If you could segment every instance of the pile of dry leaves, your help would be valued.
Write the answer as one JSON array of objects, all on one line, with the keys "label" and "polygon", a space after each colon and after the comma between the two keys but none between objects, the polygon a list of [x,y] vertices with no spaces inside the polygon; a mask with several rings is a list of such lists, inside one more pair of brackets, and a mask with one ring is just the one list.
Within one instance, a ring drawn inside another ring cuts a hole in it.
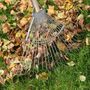
[{"label": "pile of dry leaves", "polygon": [[[0,30],[2,30],[4,34],[5,32],[9,38],[7,39],[0,38],[0,57],[4,58],[3,59],[3,63],[4,61],[7,67],[4,71],[1,67],[0,70],[0,83],[4,84],[8,79],[12,79],[15,75],[23,73],[21,72],[24,70],[22,69],[28,67],[25,65],[27,64],[29,59],[29,62],[32,62],[32,60],[30,56],[26,58],[22,57],[22,48],[24,45],[24,43],[27,32],[30,22],[30,21],[32,17],[33,8],[31,3],[30,0],[1,0],[0,3],[0,12],[5,12],[7,11],[7,9],[9,14],[7,15],[4,14],[0,15],[0,21],[2,21],[2,24],[0,26]],[[54,5],[48,5],[48,6],[47,10],[49,15],[53,17],[61,23],[65,24],[66,28],[65,29],[65,36],[67,41],[68,41],[69,43],[73,36],[80,32],[82,32],[86,27],[90,32],[90,25],[85,25],[84,20],[84,15],[80,13],[79,14],[79,10],[90,10],[90,6],[86,5],[83,4],[83,0],[54,0],[55,5],[59,6],[58,7],[56,10]],[[60,49],[64,50],[64,48],[65,48],[63,44],[58,43],[58,46],[63,48]],[[89,45],[89,41],[87,37],[86,42],[86,44]],[[44,4],[47,4],[49,1],[50,0],[45,0]],[[10,6],[11,8],[8,11],[8,8],[8,7]],[[21,65],[22,59],[24,63],[22,64]],[[87,18],[90,18],[89,14]],[[77,44],[74,45],[77,47]],[[11,17],[11,21],[9,20]],[[9,15],[11,16],[9,17],[8,15]]]}]

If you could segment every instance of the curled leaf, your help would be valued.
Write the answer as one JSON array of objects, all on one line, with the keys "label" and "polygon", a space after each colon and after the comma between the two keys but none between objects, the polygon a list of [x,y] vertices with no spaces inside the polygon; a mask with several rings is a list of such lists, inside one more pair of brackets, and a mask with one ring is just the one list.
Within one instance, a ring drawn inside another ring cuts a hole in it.
[{"label": "curled leaf", "polygon": [[44,72],[43,72],[39,74],[36,74],[36,77],[37,79],[46,80],[48,79],[48,73]]},{"label": "curled leaf", "polygon": [[0,75],[3,75],[4,74],[4,70],[0,70]]},{"label": "curled leaf", "polygon": [[87,78],[83,75],[80,75],[79,77],[80,81],[84,82],[86,79]]},{"label": "curled leaf", "polygon": [[90,45],[90,38],[88,37],[86,37],[86,45]]},{"label": "curled leaf", "polygon": [[69,66],[74,66],[76,64],[72,61],[67,63]]}]

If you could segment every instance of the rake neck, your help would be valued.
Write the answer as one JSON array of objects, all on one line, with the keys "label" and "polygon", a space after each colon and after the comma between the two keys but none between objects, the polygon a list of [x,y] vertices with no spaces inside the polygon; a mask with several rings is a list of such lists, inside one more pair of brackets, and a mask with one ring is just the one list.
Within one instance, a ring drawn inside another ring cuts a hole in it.
[{"label": "rake neck", "polygon": [[31,0],[34,7],[37,13],[38,12],[40,11],[39,5],[37,0]]}]

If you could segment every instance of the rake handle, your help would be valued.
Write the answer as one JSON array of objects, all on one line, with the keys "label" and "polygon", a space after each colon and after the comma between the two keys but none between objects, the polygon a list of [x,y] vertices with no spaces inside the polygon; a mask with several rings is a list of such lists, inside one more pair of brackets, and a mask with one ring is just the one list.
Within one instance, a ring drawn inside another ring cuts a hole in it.
[{"label": "rake handle", "polygon": [[37,0],[31,0],[34,7],[37,13],[38,12],[40,11],[39,4]]}]

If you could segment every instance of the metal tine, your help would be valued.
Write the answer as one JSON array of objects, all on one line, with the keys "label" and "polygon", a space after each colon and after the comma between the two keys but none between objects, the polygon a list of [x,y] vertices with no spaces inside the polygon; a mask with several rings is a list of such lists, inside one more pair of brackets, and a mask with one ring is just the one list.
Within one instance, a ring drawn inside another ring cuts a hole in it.
[{"label": "metal tine", "polygon": [[[56,52],[56,55],[57,55],[59,59],[57,61],[58,66],[62,66],[59,64],[63,61],[61,60],[64,59],[65,62],[65,58],[63,56],[63,58],[60,56],[60,52],[61,53],[57,47],[58,46],[54,43],[56,42],[54,42],[52,43],[55,48],[55,49],[57,53],[58,51],[58,55]],[[56,72],[60,72],[57,70],[56,68]],[[57,59],[57,58],[56,57],[56,59]]]},{"label": "metal tine", "polygon": [[[72,48],[72,44],[68,42],[70,47]],[[65,41],[64,44],[68,47],[68,45]],[[60,35],[61,40],[63,40],[64,41],[61,36]],[[59,30],[59,27],[56,28]],[[72,50],[68,48],[69,50],[70,51]]]},{"label": "metal tine", "polygon": [[56,67],[57,67],[55,63],[55,56],[53,54],[49,45],[47,45],[48,51],[51,56],[52,59],[55,66]]},{"label": "metal tine", "polygon": [[[73,39],[72,42],[75,42],[73,40],[77,41],[77,36],[75,34],[74,37],[71,39]],[[70,32],[69,29],[68,31]],[[78,33],[77,32],[77,34],[78,34]]]},{"label": "metal tine", "polygon": [[[44,51],[44,59],[43,60],[46,60],[42,62],[45,63],[45,69],[47,70],[48,69],[48,65],[47,66],[46,51],[45,50],[43,50]],[[44,49],[44,48],[43,48]]]},{"label": "metal tine", "polygon": [[[64,41],[64,37],[63,36],[60,36],[61,39],[66,46],[68,48],[69,52],[71,51],[71,48],[72,48],[72,44],[68,42]],[[60,25],[59,26],[57,26],[57,28],[56,28],[57,30],[56,31],[60,31],[61,27]],[[71,47],[71,48],[68,47]],[[68,43],[68,44],[67,44]],[[69,45],[68,45],[69,44]]]},{"label": "metal tine", "polygon": [[[48,58],[48,53],[47,42],[45,45],[45,53],[44,51],[45,55],[44,53],[45,61],[48,61],[46,62],[48,67],[46,69],[47,73],[51,73],[50,72],[48,64],[50,64],[49,57]],[[49,83],[49,80],[46,81]]]},{"label": "metal tine", "polygon": [[[57,62],[57,58],[55,56],[55,52],[52,44],[51,43],[50,50],[54,58],[54,63],[58,66],[59,66]],[[52,43],[53,43],[53,42],[52,41]]]},{"label": "metal tine", "polygon": [[[60,60],[60,62],[62,62],[62,58],[65,62],[66,60],[64,56],[62,57],[63,56],[59,55],[63,53],[61,52],[60,51],[54,41],[53,43],[52,43],[54,48],[57,53],[56,54]],[[60,65],[59,61],[57,61],[58,63],[58,65]],[[56,59],[57,59],[57,58],[56,57]]]},{"label": "metal tine", "polygon": [[[74,37],[72,38],[72,42],[70,44],[75,43],[74,41],[77,41],[77,36],[75,34]],[[74,41],[73,40],[74,40]]]},{"label": "metal tine", "polygon": [[[48,44],[48,43],[45,44],[46,50],[46,52],[45,53],[47,58],[46,58],[49,65],[47,71],[47,73],[50,73],[51,69],[52,71],[53,66],[51,64],[49,56],[50,54],[51,55],[48,47],[49,47]],[[52,79],[50,76],[48,81],[47,79],[48,84],[50,79],[51,81]],[[52,61],[54,60],[51,56]],[[48,54],[49,54],[49,55],[48,55]]]},{"label": "metal tine", "polygon": [[[44,61],[44,56],[42,56],[41,57],[41,66],[43,71],[44,69],[44,62],[43,59]],[[43,49],[43,44],[42,47]],[[44,53],[42,54],[44,55]]]},{"label": "metal tine", "polygon": [[[55,56],[52,46],[51,46],[50,50],[54,58],[53,57],[55,68],[56,68],[61,65],[58,63],[57,62],[57,58]],[[55,70],[58,72],[59,72],[57,69]],[[55,63],[56,63],[56,64],[55,65]]]},{"label": "metal tine", "polygon": [[[38,38],[37,39],[37,55],[39,53],[38,49],[39,45]],[[39,64],[40,66],[39,59],[41,58],[37,58],[37,62],[38,68],[39,69]],[[39,71],[40,70],[38,70],[38,71]]]},{"label": "metal tine", "polygon": [[52,43],[55,48],[55,49],[57,52],[57,54],[60,60],[61,63],[62,61],[62,57],[66,62],[65,58],[60,55],[61,54],[63,53],[58,49],[58,48],[55,42]]},{"label": "metal tine", "polygon": [[[73,40],[77,41],[77,36],[74,36],[72,42],[75,42]],[[69,29],[68,31],[70,32]]]},{"label": "metal tine", "polygon": [[[52,41],[51,49],[53,54],[56,61],[55,61],[58,67],[58,65],[59,65],[56,57],[54,53],[58,52],[57,51]],[[55,51],[54,52],[54,50],[55,50]]]},{"label": "metal tine", "polygon": [[[45,56],[48,58],[46,58],[49,66],[50,64],[51,66],[51,64],[50,60],[48,56],[49,52],[48,47],[48,43],[46,43],[45,48],[46,49]],[[48,70],[49,69],[52,67],[50,66],[51,67],[48,66]],[[48,71],[49,73],[49,70]]]},{"label": "metal tine", "polygon": [[[34,73],[35,69],[34,71],[35,67],[35,64],[36,60],[35,62],[36,51],[34,51],[33,57],[33,61],[32,70],[34,75]],[[34,46],[34,48],[35,48],[35,47]]]},{"label": "metal tine", "polygon": [[[73,39],[71,43],[68,44],[72,46],[74,46],[72,44],[74,43]],[[78,53],[79,49],[78,47],[77,49],[74,50],[77,51]]]},{"label": "metal tine", "polygon": [[[59,59],[61,59],[60,61],[62,62],[62,58],[65,62],[66,60],[63,54],[58,48],[55,42],[52,43],[53,43],[58,53],[58,57],[59,57]],[[62,54],[60,55],[60,54]],[[61,55],[62,55],[62,56]]]},{"label": "metal tine", "polygon": [[[63,36],[58,35],[59,39],[60,42],[62,40],[64,44],[65,44],[69,51],[71,51],[68,45],[64,39]],[[59,31],[62,29],[58,27],[56,29]]]},{"label": "metal tine", "polygon": [[34,57],[34,63],[33,67],[34,65],[33,70],[33,75],[36,67],[37,58],[36,58],[38,51],[38,47],[36,46],[38,46],[38,42],[36,40],[37,44],[35,47],[34,45],[34,50],[35,48],[33,59]]},{"label": "metal tine", "polygon": [[71,49],[62,36],[59,35],[58,37],[59,41],[62,41],[68,49],[70,53]]}]

